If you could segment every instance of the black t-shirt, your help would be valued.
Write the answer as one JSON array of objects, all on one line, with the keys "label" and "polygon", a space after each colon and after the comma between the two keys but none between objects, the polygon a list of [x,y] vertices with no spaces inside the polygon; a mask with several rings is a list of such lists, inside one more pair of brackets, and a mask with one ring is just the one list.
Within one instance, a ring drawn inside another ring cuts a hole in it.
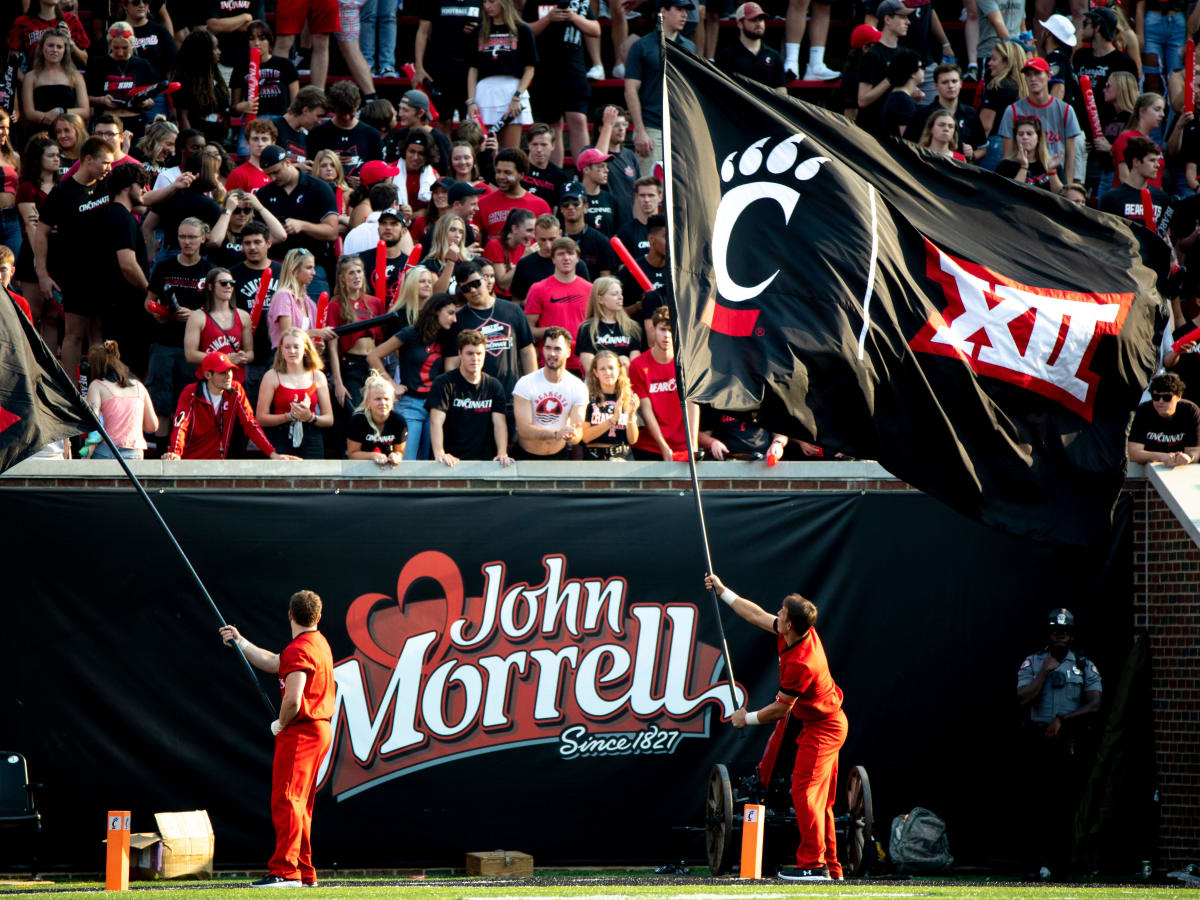
[{"label": "black t-shirt", "polygon": [[428,396],[435,379],[444,372],[444,358],[448,355],[449,334],[435,335],[434,339],[427,344],[422,342],[415,326],[407,326],[399,331],[396,336],[403,344],[398,352],[401,382],[407,390],[409,396],[421,398]]},{"label": "black t-shirt", "polygon": [[206,253],[213,265],[231,269],[236,265],[244,260],[244,254],[242,248],[241,234],[234,234],[231,230],[227,230],[226,236],[219,247],[206,247]]},{"label": "black t-shirt", "polygon": [[89,274],[98,284],[106,287],[106,298],[112,307],[140,307],[146,292],[134,288],[126,279],[121,271],[117,254],[123,250],[133,250],[137,261],[144,273],[148,270],[145,240],[138,220],[122,204],[111,202],[97,210],[94,221],[97,270]]},{"label": "black t-shirt", "polygon": [[[543,70],[553,72],[564,72],[572,70],[576,73],[584,73],[587,67],[583,45],[583,36],[576,27],[568,22],[556,23],[550,22],[537,38],[537,47]],[[521,19],[529,23],[535,22],[553,9],[555,4],[546,0],[528,0]],[[596,19],[587,0],[569,0],[571,11],[588,20]]]},{"label": "black t-shirt", "polygon": [[[1051,186],[1049,174],[1040,162],[1034,161],[1028,165],[1024,183],[1034,185],[1049,190]],[[1015,179],[1020,170],[1020,162],[1010,159],[1003,159],[997,164],[996,173],[1011,179]]]},{"label": "black t-shirt", "polygon": [[592,319],[581,322],[576,338],[574,350],[576,355],[587,353],[595,354],[601,350],[609,350],[620,356],[628,356],[633,351],[640,351],[642,343],[640,329],[635,334],[626,334],[618,322],[607,323],[602,321],[596,321],[595,338],[592,337]]},{"label": "black t-shirt", "polygon": [[393,409],[378,432],[368,420],[366,412],[354,413],[346,427],[346,439],[361,444],[361,450],[368,452],[379,452],[385,454],[392,452],[395,445],[404,444],[407,438],[407,427],[405,419]]},{"label": "black t-shirt", "polygon": [[[986,145],[987,138],[977,113],[973,108],[959,101],[954,112],[958,133],[959,145],[956,149],[961,152],[963,145],[968,145],[974,149]],[[942,107],[937,98],[931,103],[919,108],[910,121],[906,138],[919,143],[928,117]]]},{"label": "black t-shirt", "polygon": [[[538,253],[534,252],[523,256],[516,265],[510,288],[512,296],[523,302],[531,286],[544,279],[551,276],[554,272],[554,263],[552,258],[543,257]],[[590,281],[589,269],[581,257],[575,269],[577,275]]]},{"label": "black t-shirt", "polygon": [[[156,295],[159,303],[170,308],[176,304],[181,308],[196,310],[203,308],[205,299],[204,281],[212,266],[204,256],[196,263],[190,266],[181,263],[178,257],[171,257],[155,265],[149,280],[149,291]],[[152,342],[169,347],[182,348],[185,328],[185,322],[172,319],[164,324],[155,321]],[[266,323],[260,321],[260,327],[265,329]]]},{"label": "black t-shirt", "polygon": [[429,20],[432,26],[424,58],[424,66],[436,82],[439,73],[456,78],[465,76],[471,57],[477,46],[480,6],[477,0],[421,0],[417,8],[417,14],[420,20]]},{"label": "black t-shirt", "polygon": [[516,35],[509,32],[507,26],[493,24],[485,46],[476,45],[470,65],[478,70],[476,75],[479,80],[494,76],[505,76],[520,78],[527,66],[536,66],[538,59],[534,37],[528,25],[518,21]]},{"label": "black t-shirt", "polygon": [[1086,124],[1088,118],[1082,102],[1082,97],[1070,55],[1061,48],[1048,53],[1045,58],[1050,68],[1049,85],[1061,84],[1065,87],[1063,99],[1076,110],[1077,119],[1082,126]]},{"label": "black t-shirt", "polygon": [[20,89],[18,81],[18,77],[24,69],[24,55],[18,51],[8,50],[0,45],[0,53],[3,57],[0,61],[0,108],[12,115],[18,106]]},{"label": "black t-shirt", "polygon": [[[652,290],[658,290],[664,288],[669,282],[669,258],[664,260],[661,266],[655,266],[650,263],[646,255],[634,253],[634,259],[652,284]],[[624,304],[627,308],[643,300],[644,292],[632,273],[623,265],[616,275],[622,286]],[[641,313],[642,318],[648,318],[653,309],[648,309],[643,306]]]},{"label": "black t-shirt", "polygon": [[909,24],[907,32],[899,38],[899,46],[911,49],[919,55],[927,67],[934,61],[931,53],[932,15],[933,7],[930,0],[905,0],[905,5],[914,11],[908,16]]},{"label": "black t-shirt", "polygon": [[[902,51],[902,47],[888,47],[878,43],[871,45],[862,57],[859,71],[861,84],[874,86],[887,80],[887,72],[891,63]],[[860,109],[856,123],[868,131],[876,131],[879,125],[882,109],[890,92],[886,92],[869,106]]]},{"label": "black t-shirt", "polygon": [[919,134],[915,133],[908,127],[916,112],[917,108],[914,100],[907,92],[900,90],[893,90],[888,94],[881,111],[881,120],[878,133],[882,135],[902,136],[911,141],[919,141]]},{"label": "black t-shirt", "polygon": [[[394,298],[398,281],[401,275],[407,259],[405,253],[394,258],[386,260],[386,289],[388,298]],[[374,295],[376,252],[376,248],[368,249],[357,254],[363,265],[365,282],[368,286],[367,293]]]},{"label": "black t-shirt", "polygon": [[649,251],[648,229],[646,225],[635,218],[632,218],[619,229],[617,236],[631,253],[635,255],[643,255]]},{"label": "black t-shirt", "polygon": [[706,405],[701,407],[700,429],[711,433],[714,438],[723,442],[731,454],[742,456],[755,455],[765,456],[773,439],[772,432]]},{"label": "black t-shirt", "polygon": [[131,90],[155,84],[159,80],[157,71],[149,62],[136,56],[120,63],[107,56],[102,56],[89,62],[85,75],[86,86],[89,96],[102,96],[107,94],[118,100],[126,100]]},{"label": "black t-shirt", "polygon": [[[1184,399],[1195,403],[1200,396],[1200,342],[1190,350],[1181,351],[1175,365],[1170,371],[1180,377],[1185,383]],[[1189,321],[1175,329],[1172,335],[1172,340],[1178,340],[1196,329],[1197,323]]]},{"label": "black t-shirt", "polygon": [[[273,183],[265,186],[257,192],[258,200],[282,223],[288,218],[295,218],[312,223],[319,223],[327,216],[337,214],[336,202],[332,189],[323,181],[301,172],[298,181],[290,194],[277,184]],[[307,249],[315,255],[318,263],[326,268],[327,273],[332,273],[332,242],[319,240],[304,234],[290,235],[287,241],[273,244],[270,251],[271,258],[282,260],[289,250],[299,247]]]},{"label": "black t-shirt", "polygon": [[[1101,200],[1098,208],[1102,211],[1116,214],[1142,225],[1145,225],[1141,190],[1124,183],[1108,192]],[[1163,214],[1169,202],[1167,194],[1160,189],[1151,187],[1150,192],[1156,223],[1161,223]]]},{"label": "black t-shirt", "polygon": [[1190,401],[1182,399],[1178,402],[1175,413],[1171,417],[1165,418],[1159,415],[1150,400],[1141,404],[1135,414],[1129,435],[1129,442],[1142,444],[1145,450],[1153,452],[1168,452],[1183,451],[1190,447],[1200,446],[1200,407]]},{"label": "black t-shirt", "polygon": [[295,160],[303,161],[307,159],[307,132],[292,127],[283,115],[271,119],[277,128],[279,134],[276,144],[287,152],[288,156]]},{"label": "black t-shirt", "polygon": [[86,186],[81,184],[72,176],[62,180],[51,190],[40,210],[40,220],[54,229],[47,246],[47,266],[49,273],[64,291],[80,287],[94,286],[94,276],[89,272],[94,256],[94,227],[97,212],[110,201],[107,178]]},{"label": "black t-shirt", "polygon": [[426,409],[441,410],[446,414],[443,429],[443,447],[445,452],[464,460],[492,460],[497,454],[492,417],[493,413],[505,414],[507,399],[504,389],[496,378],[483,372],[480,385],[472,385],[458,369],[441,374],[435,381],[426,402]]},{"label": "black t-shirt", "polygon": [[520,351],[533,344],[533,336],[528,320],[519,306],[509,301],[498,298],[490,309],[478,310],[465,306],[459,310],[456,323],[451,330],[450,355],[457,355],[457,336],[462,330],[475,329],[482,333],[486,341],[486,354],[484,362],[484,372],[499,381],[507,397],[511,398],[513,388],[522,374],[520,366]]},{"label": "black t-shirt", "polygon": [[[1118,113],[1113,105],[1105,101],[1103,96],[1106,83],[1112,73],[1120,71],[1127,72],[1137,78],[1138,74],[1137,67],[1132,58],[1122,51],[1115,49],[1107,54],[1097,57],[1092,47],[1082,47],[1074,53],[1072,61],[1076,78],[1085,75],[1089,76],[1097,108],[1102,124],[1106,125],[1118,118]],[[1076,115],[1081,124],[1088,122],[1088,116],[1081,95],[1076,108]],[[1084,127],[1084,132],[1091,144],[1091,127]]]},{"label": "black t-shirt", "polygon": [[571,180],[564,170],[552,163],[548,163],[547,169],[535,169],[531,164],[529,173],[522,177],[521,182],[522,186],[548,203],[552,211],[557,209],[562,187]]},{"label": "black t-shirt", "polygon": [[[616,407],[617,395],[613,393],[606,393],[601,396],[590,398],[585,410],[585,423],[594,425],[609,421]],[[610,425],[609,431],[603,433],[588,443],[588,446],[601,447],[612,447],[628,443],[626,424]]]},{"label": "black t-shirt", "polygon": [[1019,92],[1017,87],[1009,81],[1004,81],[995,87],[985,87],[981,110],[992,110],[995,114],[992,127],[987,137],[997,136],[1005,110],[1019,98]]},{"label": "black t-shirt", "polygon": [[616,234],[616,201],[612,194],[606,190],[602,189],[595,194],[588,194],[588,208],[585,214],[585,220],[588,225],[603,233],[607,238]]},{"label": "black t-shirt", "polygon": [[[289,85],[299,81],[299,76],[295,67],[289,59],[272,55],[269,59],[261,61],[259,72],[258,117],[282,117],[290,106]],[[231,92],[240,88],[242,101],[249,97],[249,66],[248,61],[234,69],[230,83]]]},{"label": "black t-shirt", "polygon": [[1183,127],[1180,152],[1174,161],[1174,166],[1182,175],[1188,163],[1200,165],[1200,120],[1194,119]]},{"label": "black t-shirt", "polygon": [[330,120],[318,125],[310,131],[307,140],[308,157],[313,158],[320,150],[330,149],[343,156],[343,165],[347,174],[353,174],[364,162],[382,159],[382,137],[376,129],[360,121],[349,129],[340,128]]},{"label": "black t-shirt", "polygon": [[586,264],[588,271],[598,278],[603,272],[614,273],[618,268],[620,263],[607,238],[593,227],[585,225],[584,230],[577,234],[570,234],[564,231],[564,235],[573,238],[579,246],[580,259]]},{"label": "black t-shirt", "polygon": [[[208,18],[232,18],[247,13],[251,14],[251,20],[266,21],[266,6],[264,0],[208,0]],[[234,68],[246,65],[250,56],[246,30],[242,29],[216,35],[221,53],[220,64]],[[189,4],[197,1],[189,0]]]},{"label": "black t-shirt", "polygon": [[188,190],[183,190],[174,192],[153,208],[159,217],[164,239],[164,246],[169,249],[179,250],[178,229],[181,222],[186,218],[195,217],[206,223],[211,229],[221,216],[221,206],[204,193]]},{"label": "black t-shirt", "polygon": [[[252,313],[257,296],[260,280],[266,270],[251,269],[244,261],[229,268],[235,281],[235,302],[248,313]],[[254,334],[254,361],[256,365],[269,365],[274,358],[270,340],[265,308]],[[269,268],[272,275],[267,297],[267,304],[278,287],[278,282],[281,266],[280,262],[271,262]]]},{"label": "black t-shirt", "polygon": [[753,54],[739,39],[731,42],[724,48],[718,52],[715,61],[718,68],[727,73],[742,75],[772,88],[785,87],[784,62],[779,53],[764,44],[760,45],[759,53]]},{"label": "black t-shirt", "polygon": [[159,22],[151,20],[144,25],[133,27],[134,35],[134,48],[138,56],[151,64],[157,74],[156,81],[165,79],[173,69],[178,48],[170,32]]}]

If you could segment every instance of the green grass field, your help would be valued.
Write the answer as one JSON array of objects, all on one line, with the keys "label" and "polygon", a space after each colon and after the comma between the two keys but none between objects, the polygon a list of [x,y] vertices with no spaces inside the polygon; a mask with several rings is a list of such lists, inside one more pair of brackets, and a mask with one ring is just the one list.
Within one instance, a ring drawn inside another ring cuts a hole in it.
[{"label": "green grass field", "polygon": [[[1031,885],[918,879],[902,882],[856,882],[836,885],[829,883],[808,885],[769,880],[745,883],[734,880],[695,879],[698,883],[688,884],[685,879],[644,876],[636,878],[570,878],[548,877],[514,881],[441,878],[403,882],[392,879],[350,879],[325,882],[322,888],[268,892],[269,896],[300,894],[309,900],[320,898],[404,898],[408,900],[523,900],[527,898],[593,898],[599,900],[725,900],[731,898],[778,900],[794,896],[823,897],[971,898],[975,900],[1011,900],[1028,897],[1037,900],[1066,900],[1070,898],[1180,898],[1179,888],[1154,886],[1088,885]],[[162,884],[135,883],[132,890],[139,900],[223,897],[246,889],[248,879]],[[68,881],[35,885],[0,884],[0,894],[21,895],[53,894],[54,898],[103,893],[103,883]]]}]

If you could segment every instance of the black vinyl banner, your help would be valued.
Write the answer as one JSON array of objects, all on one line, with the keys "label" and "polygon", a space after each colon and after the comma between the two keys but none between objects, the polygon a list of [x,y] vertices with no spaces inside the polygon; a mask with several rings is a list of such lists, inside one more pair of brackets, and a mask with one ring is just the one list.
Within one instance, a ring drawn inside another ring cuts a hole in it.
[{"label": "black vinyl banner", "polygon": [[[748,775],[762,752],[769,729],[749,729],[743,741],[727,723],[733,705],[703,572],[691,497],[681,494],[178,492],[155,498],[226,618],[258,645],[280,650],[288,639],[287,597],[298,588],[315,589],[325,600],[321,628],[333,648],[338,683],[333,746],[321,772],[313,839],[318,866],[461,865],[464,852],[502,847],[533,853],[538,863],[658,863],[702,856],[702,845],[673,827],[699,824],[705,780],[714,762]],[[1093,658],[1103,667],[1108,640],[1123,650],[1128,561],[1124,536],[1103,557],[1034,546],[973,524],[921,494],[717,494],[705,498],[714,559],[726,583],[774,612],[783,594],[796,589],[818,603],[820,632],[851,723],[841,765],[865,765],[873,778],[879,820],[920,803],[948,819],[958,856],[1000,835],[1001,824],[978,811],[1007,802],[1011,767],[1003,757],[1016,717],[1014,690],[1018,662],[1041,640],[1045,611],[1070,597]],[[5,490],[6,615],[0,749],[26,753],[33,779],[42,783],[47,855],[61,864],[95,870],[101,863],[102,816],[108,809],[132,809],[135,830],[153,830],[152,812],[207,808],[214,822],[218,865],[265,864],[273,842],[268,807],[272,740],[266,713],[233,652],[219,644],[214,620],[133,492]],[[774,641],[721,607],[740,693],[753,710],[771,702],[778,682]],[[64,523],[82,537],[64,542]]]}]

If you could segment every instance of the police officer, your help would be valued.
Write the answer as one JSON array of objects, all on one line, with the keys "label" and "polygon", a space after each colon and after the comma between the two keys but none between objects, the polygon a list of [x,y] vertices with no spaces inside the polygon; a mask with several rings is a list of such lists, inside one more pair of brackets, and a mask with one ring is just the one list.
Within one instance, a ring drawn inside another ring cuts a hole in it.
[{"label": "police officer", "polygon": [[1085,752],[1087,732],[1101,706],[1102,688],[1100,675],[1094,663],[1073,651],[1074,615],[1063,607],[1050,611],[1047,647],[1026,657],[1018,668],[1017,697],[1019,705],[1027,711],[1023,731],[1029,772],[1026,780],[1032,802],[1039,806],[1039,814],[1033,821],[1041,824],[1042,841],[1030,841],[1029,848],[1042,858],[1035,877],[1045,880],[1051,878],[1051,868],[1065,865],[1072,840],[1073,818],[1086,772]]}]

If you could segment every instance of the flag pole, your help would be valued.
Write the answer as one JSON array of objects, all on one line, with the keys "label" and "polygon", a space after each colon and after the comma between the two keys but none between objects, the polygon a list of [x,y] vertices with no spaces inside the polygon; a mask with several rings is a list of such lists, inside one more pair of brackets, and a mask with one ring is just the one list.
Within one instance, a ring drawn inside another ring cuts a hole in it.
[{"label": "flag pole", "polygon": [[[84,402],[84,406],[92,417],[94,426],[159,525],[202,596],[208,604],[221,626],[228,624],[198,574],[167,524],[103,426],[94,410]],[[248,676],[253,682],[264,704],[272,717],[276,718],[278,714],[255,672],[241,648],[235,644],[232,644]]]},{"label": "flag pole", "polygon": [[[714,572],[695,457],[696,449],[693,443],[691,418],[689,414],[683,367],[681,360],[677,306],[675,299],[675,275],[673,229],[672,198],[671,194],[672,174],[670,114],[666,72],[667,56],[666,40],[660,11],[658,20],[659,44],[662,67],[662,117],[663,135],[664,203],[668,225],[668,254],[670,262],[669,296],[677,391],[683,414],[689,471],[702,551],[706,567],[706,575]],[[735,678],[721,613],[721,603],[714,589],[709,588],[709,594],[719,635],[721,650],[727,672],[732,703],[735,710],[741,707],[737,698]]]}]

